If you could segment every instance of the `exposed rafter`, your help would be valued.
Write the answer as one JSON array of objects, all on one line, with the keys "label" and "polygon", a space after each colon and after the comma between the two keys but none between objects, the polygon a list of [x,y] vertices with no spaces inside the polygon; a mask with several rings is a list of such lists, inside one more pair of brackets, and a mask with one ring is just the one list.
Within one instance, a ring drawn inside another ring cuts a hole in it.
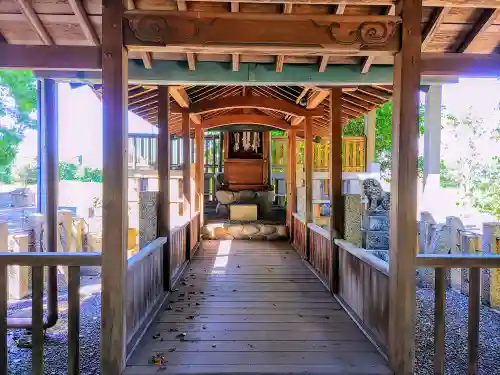
[{"label": "exposed rafter", "polygon": [[152,69],[152,56],[150,52],[144,52],[141,54],[144,66],[147,69]]},{"label": "exposed rafter", "polygon": [[37,34],[45,45],[53,45],[54,41],[40,20],[38,15],[32,7],[31,3],[27,0],[17,0],[18,3],[24,15],[27,19],[31,25],[33,29]]},{"label": "exposed rafter", "polygon": [[73,12],[77,18],[84,34],[88,41],[93,45],[99,45],[100,41],[94,28],[83,5],[81,0],[68,0]]},{"label": "exposed rafter", "polygon": [[458,53],[468,53],[472,52],[472,48],[474,40],[479,37],[487,31],[500,16],[500,8],[496,9],[485,9],[476,23],[472,29],[467,35],[462,43],[457,50]]},{"label": "exposed rafter", "polygon": [[[187,93],[183,87],[179,86],[170,86],[169,89],[169,93],[176,102],[181,108],[189,108],[191,104],[191,102]],[[191,121],[196,124],[200,124],[201,122],[201,116],[196,114],[191,113],[193,114],[190,114]]]},{"label": "exposed rafter", "polygon": [[290,130],[290,124],[283,120],[275,117],[265,115],[249,114],[225,114],[223,115],[219,115],[209,119],[203,121],[201,125],[204,129],[208,129],[228,125],[241,124],[264,125],[283,130]]},{"label": "exposed rafter", "polygon": [[[239,69],[240,55],[237,53],[233,53],[232,56],[232,70],[235,71],[239,71]],[[237,2],[231,2],[231,12],[236,13],[240,12],[239,11],[239,3]]]},{"label": "exposed rafter", "polygon": [[434,11],[432,16],[425,29],[424,29],[421,49],[424,51],[436,33],[440,25],[449,11],[449,8],[436,8]]},{"label": "exposed rafter", "polygon": [[[276,59],[276,71],[278,72],[282,72],[283,70],[284,61],[285,57],[284,55],[278,55]],[[283,6],[283,14],[292,14],[293,4],[289,3],[284,3]]]}]

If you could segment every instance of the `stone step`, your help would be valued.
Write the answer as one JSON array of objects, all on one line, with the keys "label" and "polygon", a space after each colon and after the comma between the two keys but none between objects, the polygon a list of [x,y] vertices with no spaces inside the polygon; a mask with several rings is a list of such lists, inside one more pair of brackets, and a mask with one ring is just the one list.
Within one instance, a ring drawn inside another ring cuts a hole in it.
[{"label": "stone step", "polygon": [[201,238],[204,240],[282,240],[288,238],[288,231],[286,225],[280,224],[244,223],[246,224],[234,223],[210,223],[203,226],[201,230]]}]

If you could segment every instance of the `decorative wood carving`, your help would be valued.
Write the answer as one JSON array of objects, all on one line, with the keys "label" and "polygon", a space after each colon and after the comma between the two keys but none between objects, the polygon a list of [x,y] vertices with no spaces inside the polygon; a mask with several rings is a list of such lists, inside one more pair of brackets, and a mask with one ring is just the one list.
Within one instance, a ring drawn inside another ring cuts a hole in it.
[{"label": "decorative wood carving", "polygon": [[235,49],[250,50],[271,50],[275,53],[285,52],[293,54],[293,50],[302,53],[354,52],[359,50],[361,55],[392,53],[399,51],[399,28],[400,18],[392,16],[333,16],[312,15],[225,13],[218,14],[187,12],[165,12],[154,14],[143,11],[132,11],[125,14],[128,21],[125,32],[126,44],[129,49],[145,51],[183,51],[183,49],[196,48],[192,52],[211,51],[234,53]]}]

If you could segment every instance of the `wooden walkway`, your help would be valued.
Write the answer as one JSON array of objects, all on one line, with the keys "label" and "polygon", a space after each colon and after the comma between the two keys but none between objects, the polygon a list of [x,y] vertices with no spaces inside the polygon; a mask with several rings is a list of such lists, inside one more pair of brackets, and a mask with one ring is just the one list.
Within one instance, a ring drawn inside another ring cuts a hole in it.
[{"label": "wooden walkway", "polygon": [[[205,241],[186,270],[181,283],[169,299],[169,304],[157,317],[128,362],[125,375],[164,374],[292,374],[298,373],[317,374],[392,374],[385,361],[315,276],[287,242],[227,241]],[[166,363],[160,370],[152,362],[152,356],[163,353]]]}]

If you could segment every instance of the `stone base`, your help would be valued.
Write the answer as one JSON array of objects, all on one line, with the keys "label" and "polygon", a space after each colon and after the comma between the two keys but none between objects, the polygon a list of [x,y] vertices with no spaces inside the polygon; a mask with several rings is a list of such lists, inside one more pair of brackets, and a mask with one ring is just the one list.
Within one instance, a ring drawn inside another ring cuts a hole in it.
[{"label": "stone base", "polygon": [[229,214],[230,220],[247,221],[253,221],[257,220],[257,204],[233,204],[235,203],[229,205]]},{"label": "stone base", "polygon": [[288,239],[288,231],[286,226],[281,224],[273,224],[251,223],[245,224],[226,222],[221,222],[219,223],[210,223],[203,226],[201,232],[201,239],[204,240],[281,240]]}]

